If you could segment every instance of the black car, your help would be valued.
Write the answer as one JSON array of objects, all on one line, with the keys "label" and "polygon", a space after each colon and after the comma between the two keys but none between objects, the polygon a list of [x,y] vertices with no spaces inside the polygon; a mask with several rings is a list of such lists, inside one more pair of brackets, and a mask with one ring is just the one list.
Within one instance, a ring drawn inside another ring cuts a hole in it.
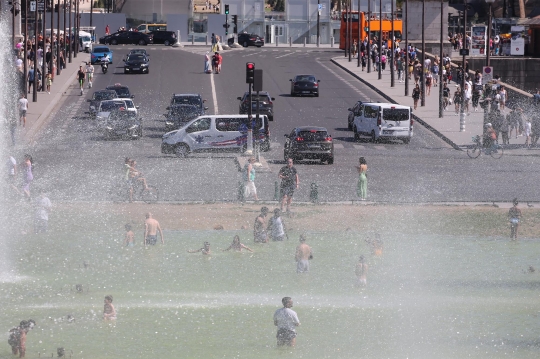
[{"label": "black car", "polygon": [[290,134],[284,136],[287,138],[284,146],[284,159],[293,158],[294,160],[313,159],[320,159],[322,163],[325,161],[329,164],[334,164],[334,149],[333,140],[326,128],[314,126],[302,126],[292,130]]},{"label": "black car", "polygon": [[[269,121],[273,121],[274,117],[273,108],[273,101],[276,99],[272,97],[271,98],[268,92],[264,91],[259,91],[259,113],[268,116]],[[257,110],[257,94],[252,92],[251,101],[250,100],[249,92],[245,92],[243,96],[236,99],[240,100],[239,109],[239,114],[247,114],[249,109],[250,103],[252,107],[252,114],[255,115]]]},{"label": "black car", "polygon": [[204,114],[204,109],[200,108],[202,107],[191,105],[178,104],[167,107],[168,111],[165,115],[165,122],[166,132],[168,132],[179,128],[186,123],[195,118],[199,116]]},{"label": "black car", "polygon": [[290,78],[291,84],[291,89],[290,94],[291,96],[302,95],[308,95],[312,94],[316,97],[319,97],[319,84],[320,80],[317,80],[314,75],[298,75],[291,79]]},{"label": "black car", "polygon": [[355,116],[359,116],[360,114],[361,109],[362,101],[357,101],[353,107],[352,108],[348,108],[349,114],[348,112],[348,117],[347,128],[352,131],[353,127],[354,119]]},{"label": "black car", "polygon": [[[179,105],[190,105],[198,107],[201,111],[201,115],[205,114],[205,112],[209,108],[204,106],[205,99],[202,99],[202,96],[199,94],[173,94],[171,99],[170,106]],[[166,110],[171,110],[168,106]]]},{"label": "black car", "polygon": [[92,94],[92,98],[87,100],[90,104],[89,105],[89,111],[91,115],[95,116],[96,114],[96,110],[99,105],[100,102],[106,100],[111,100],[117,98],[117,94],[116,91],[112,90],[98,90],[100,91],[96,91]]},{"label": "black car", "polygon": [[138,118],[136,112],[117,110],[111,112],[103,125],[103,131],[105,139],[110,139],[115,137],[130,138],[140,139],[143,135],[142,118]]},{"label": "black car", "polygon": [[113,85],[111,85],[106,87],[107,90],[114,90],[117,94],[117,98],[134,98],[134,95],[131,94],[129,89],[127,86],[117,83]]},{"label": "black car", "polygon": [[129,51],[128,55],[127,55],[128,57],[133,54],[140,54],[144,55],[149,58],[150,54],[145,50],[147,49],[137,48]]},{"label": "black car", "polygon": [[100,44],[108,44],[112,45],[123,44],[132,44],[145,45],[152,44],[153,42],[152,36],[144,33],[133,31],[120,31],[110,35],[102,37],[98,40]]},{"label": "black car", "polygon": [[138,72],[149,74],[149,61],[148,57],[142,54],[135,53],[128,56],[125,61],[124,66],[124,74]]},{"label": "black car", "polygon": [[[242,34],[238,34],[238,43],[244,47],[252,46],[256,46],[259,47],[264,46],[264,39],[258,35],[254,34],[240,33]],[[229,40],[228,38],[228,44],[231,45],[234,43],[234,38],[230,38]]]},{"label": "black car", "polygon": [[176,35],[174,31],[153,31],[148,34],[152,35],[154,44],[163,44],[166,46],[172,45],[176,43],[177,39]]}]

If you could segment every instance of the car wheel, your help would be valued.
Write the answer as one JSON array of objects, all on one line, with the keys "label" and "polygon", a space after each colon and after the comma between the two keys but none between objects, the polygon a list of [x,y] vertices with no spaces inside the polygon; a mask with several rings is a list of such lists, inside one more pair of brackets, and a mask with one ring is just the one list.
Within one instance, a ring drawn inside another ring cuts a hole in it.
[{"label": "car wheel", "polygon": [[377,143],[377,139],[376,137],[375,132],[376,131],[372,130],[371,135],[371,142],[375,143],[376,141]]},{"label": "car wheel", "polygon": [[315,92],[315,97],[319,97],[319,92],[317,92],[316,94]]},{"label": "car wheel", "polygon": [[410,138],[406,138],[404,139],[403,140],[404,145],[405,144],[409,144],[410,142]]},{"label": "car wheel", "polygon": [[111,40],[110,44],[113,45],[117,45],[118,43],[118,41],[116,40]]},{"label": "car wheel", "polygon": [[274,121],[274,119],[273,115],[271,116],[269,116],[268,119],[270,121]]},{"label": "car wheel", "polygon": [[248,47],[248,44],[245,40],[243,43],[243,47]]},{"label": "car wheel", "polygon": [[179,144],[175,146],[174,151],[176,156],[180,158],[185,158],[187,157],[189,153],[189,149],[187,145],[183,144]]},{"label": "car wheel", "polygon": [[125,68],[124,70],[124,74],[127,74],[128,72]]},{"label": "car wheel", "polygon": [[143,137],[143,131],[142,126],[141,126],[138,133],[139,139]]},{"label": "car wheel", "polygon": [[348,126],[347,128],[350,132],[353,128],[353,127],[352,123],[348,120]]},{"label": "car wheel", "polygon": [[142,39],[140,40],[139,40],[138,44],[142,46],[143,45],[147,45],[145,41]]},{"label": "car wheel", "polygon": [[169,46],[170,44],[169,40],[165,40],[164,43],[165,46]]},{"label": "car wheel", "polygon": [[260,48],[261,46],[262,45],[257,45],[257,48]]},{"label": "car wheel", "polygon": [[359,133],[358,132],[356,127],[353,128],[354,136],[354,141],[356,142],[360,141]]},{"label": "car wheel", "polygon": [[334,162],[334,157],[332,156],[333,157],[328,157],[327,159],[327,163],[328,165],[332,165]]},{"label": "car wheel", "polygon": [[147,68],[146,73],[147,74],[149,74],[149,68]]},{"label": "car wheel", "polygon": [[293,97],[295,96],[295,93],[292,91],[291,90],[290,96]]}]

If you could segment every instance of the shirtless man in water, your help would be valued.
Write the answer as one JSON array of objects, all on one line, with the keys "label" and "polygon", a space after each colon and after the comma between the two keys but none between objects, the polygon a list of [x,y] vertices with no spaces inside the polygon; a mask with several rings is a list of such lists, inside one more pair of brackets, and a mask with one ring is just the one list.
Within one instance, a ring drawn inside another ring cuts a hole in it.
[{"label": "shirtless man in water", "polygon": [[153,218],[151,213],[149,211],[146,215],[145,226],[144,240],[145,246],[150,244],[151,245],[155,245],[157,242],[157,232],[159,231],[160,236],[162,245],[164,243],[164,239],[162,230],[158,221]]},{"label": "shirtless man in water", "polygon": [[297,263],[297,273],[303,273],[309,271],[309,260],[313,259],[312,250],[309,245],[305,244],[305,238],[302,234],[299,239],[301,243],[297,246],[295,254],[295,259]]}]

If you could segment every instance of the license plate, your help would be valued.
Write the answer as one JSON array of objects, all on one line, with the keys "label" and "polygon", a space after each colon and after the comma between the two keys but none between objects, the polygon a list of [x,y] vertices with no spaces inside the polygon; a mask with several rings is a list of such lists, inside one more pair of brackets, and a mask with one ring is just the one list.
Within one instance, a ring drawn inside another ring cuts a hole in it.
[{"label": "license plate", "polygon": [[321,149],[321,145],[309,145],[308,147],[311,149]]},{"label": "license plate", "polygon": [[310,93],[310,91],[302,91],[302,93]]},{"label": "license plate", "polygon": [[392,134],[393,134],[393,131],[385,130],[383,130],[383,134],[389,134],[387,135]]},{"label": "license plate", "polygon": [[139,68],[133,68],[134,71],[138,71],[141,69]]}]

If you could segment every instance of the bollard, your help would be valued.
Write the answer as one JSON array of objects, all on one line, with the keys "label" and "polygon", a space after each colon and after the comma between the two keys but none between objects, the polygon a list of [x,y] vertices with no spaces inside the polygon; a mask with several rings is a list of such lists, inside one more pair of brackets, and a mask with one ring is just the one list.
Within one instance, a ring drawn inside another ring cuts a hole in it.
[{"label": "bollard", "polygon": [[335,40],[333,36],[331,38],[331,45],[332,49],[334,46],[334,42]]},{"label": "bollard", "polygon": [[278,181],[275,181],[275,190],[274,199],[275,201],[279,201],[280,197],[279,199],[279,188]]},{"label": "bollard", "polygon": [[289,46],[292,47],[292,37],[289,37]]},{"label": "bollard", "polygon": [[206,40],[205,38],[206,46],[208,46],[208,35],[206,35]]},{"label": "bollard", "polygon": [[315,183],[311,183],[310,188],[310,201],[313,203],[317,203],[319,202],[318,195],[318,185]]},{"label": "bollard", "polygon": [[465,112],[460,111],[460,132],[464,132],[465,130],[465,122],[466,124],[465,117],[466,116]]},{"label": "bollard", "polygon": [[238,192],[237,197],[239,202],[244,203],[245,201],[245,186],[243,181],[239,181],[238,184]]},{"label": "bollard", "polygon": [[275,38],[276,48],[279,44],[279,39],[277,35]]},{"label": "bollard", "polygon": [[194,38],[195,37],[194,34],[192,34],[192,44],[193,46],[195,41]]},{"label": "bollard", "polygon": [[307,37],[304,37],[304,47],[306,47]]}]

